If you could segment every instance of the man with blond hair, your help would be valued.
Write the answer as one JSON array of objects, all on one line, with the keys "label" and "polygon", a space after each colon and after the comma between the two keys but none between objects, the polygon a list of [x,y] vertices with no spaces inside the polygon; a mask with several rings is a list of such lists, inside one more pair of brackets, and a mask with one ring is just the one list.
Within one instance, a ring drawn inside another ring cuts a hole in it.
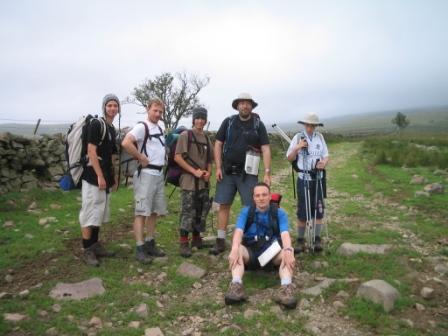
[{"label": "man with blond hair", "polygon": [[[163,168],[165,164],[165,138],[163,130],[158,124],[161,119],[164,112],[164,102],[158,98],[149,100],[147,107],[147,120],[138,123],[126,136],[123,141],[122,146],[129,154],[138,160],[139,166],[133,177],[135,208],[134,233],[136,241],[136,260],[144,264],[148,264],[152,261],[152,257],[161,257],[166,254],[157,247],[155,240],[155,232],[157,217],[167,214],[167,208],[164,190],[164,183]],[[144,240],[144,229],[146,225],[146,237]]]}]

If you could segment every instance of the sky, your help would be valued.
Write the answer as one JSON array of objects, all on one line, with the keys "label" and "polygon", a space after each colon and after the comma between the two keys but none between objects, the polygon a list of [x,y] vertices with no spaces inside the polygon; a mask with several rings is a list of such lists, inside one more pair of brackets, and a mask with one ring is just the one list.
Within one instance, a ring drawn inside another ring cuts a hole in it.
[{"label": "sky", "polygon": [[[201,102],[208,108],[212,129],[216,129],[224,117],[233,113],[231,102],[240,92],[249,92],[260,105],[255,109],[266,123],[298,121],[306,112],[315,112],[322,118],[374,111],[448,105],[448,0],[384,0],[236,1],[83,1],[47,1],[1,0],[0,5],[0,102],[0,123],[13,121],[32,122],[41,117],[42,123],[71,122],[88,113],[101,113],[101,99],[107,93],[114,93],[124,100],[137,85],[164,72],[184,72],[210,77],[210,83],[200,93]],[[128,104],[122,106],[122,123],[130,126],[144,117],[139,106]]]}]

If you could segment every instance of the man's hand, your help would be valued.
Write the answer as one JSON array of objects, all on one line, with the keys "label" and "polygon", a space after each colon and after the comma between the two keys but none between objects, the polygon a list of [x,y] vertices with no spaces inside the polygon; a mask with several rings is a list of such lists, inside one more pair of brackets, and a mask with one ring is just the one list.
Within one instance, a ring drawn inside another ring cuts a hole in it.
[{"label": "man's hand", "polygon": [[237,265],[242,264],[243,260],[242,261],[242,256],[240,256],[239,250],[239,246],[237,247],[232,249],[230,253],[228,258],[229,262],[229,269],[232,270],[237,266]]},{"label": "man's hand", "polygon": [[111,191],[115,192],[116,191],[118,190],[119,180],[119,179],[118,175],[116,175],[114,180],[115,182],[111,189]]},{"label": "man's hand", "polygon": [[216,180],[219,182],[221,182],[223,178],[222,168],[221,170],[221,168],[217,168],[216,171]]},{"label": "man's hand", "polygon": [[106,182],[103,176],[98,176],[98,186],[100,190],[105,190],[106,188]]},{"label": "man's hand", "polygon": [[292,250],[287,249],[283,249],[282,254],[282,258],[281,267],[286,267],[292,274],[295,267],[295,262],[294,251]]},{"label": "man's hand", "polygon": [[202,178],[203,176],[203,171],[200,169],[196,169],[195,171],[194,169],[193,175],[197,178]]},{"label": "man's hand", "polygon": [[316,166],[317,169],[319,170],[323,170],[325,168],[326,164],[324,161],[319,161]]},{"label": "man's hand", "polygon": [[269,187],[271,184],[271,175],[267,173],[265,173],[264,176],[264,183],[266,183]]},{"label": "man's hand", "polygon": [[143,154],[141,152],[138,158],[138,160],[142,167],[147,167],[145,166],[149,165],[149,161],[148,157],[147,157]]},{"label": "man's hand", "polygon": [[210,178],[210,173],[209,171],[205,171],[204,170],[203,175],[202,177],[205,182],[209,182]]},{"label": "man's hand", "polygon": [[299,151],[303,148],[309,147],[308,146],[308,144],[305,138],[301,139],[300,139],[299,143],[296,146],[296,150]]}]

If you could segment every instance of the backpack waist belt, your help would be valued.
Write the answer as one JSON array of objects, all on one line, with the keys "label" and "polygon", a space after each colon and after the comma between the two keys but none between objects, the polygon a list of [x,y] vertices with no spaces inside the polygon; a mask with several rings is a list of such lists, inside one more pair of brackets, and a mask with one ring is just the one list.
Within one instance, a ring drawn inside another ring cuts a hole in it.
[{"label": "backpack waist belt", "polygon": [[141,168],[144,169],[152,169],[160,171],[162,170],[164,166],[161,166],[149,164],[146,166]]}]

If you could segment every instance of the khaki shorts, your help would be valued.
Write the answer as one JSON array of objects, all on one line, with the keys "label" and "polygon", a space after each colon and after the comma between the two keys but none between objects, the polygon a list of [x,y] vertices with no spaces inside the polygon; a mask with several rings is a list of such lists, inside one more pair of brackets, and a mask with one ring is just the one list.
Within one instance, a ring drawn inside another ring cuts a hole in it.
[{"label": "khaki shorts", "polygon": [[136,172],[133,177],[135,207],[135,216],[149,216],[154,213],[160,216],[167,214],[167,208],[165,194],[164,176],[153,175],[143,172],[142,171],[138,177],[138,172]]},{"label": "khaki shorts", "polygon": [[81,227],[96,226],[101,226],[101,224],[109,221],[110,217],[110,193],[106,193],[106,190],[99,190],[98,186],[93,185],[82,179],[82,205],[81,210],[79,216],[79,220]]}]

